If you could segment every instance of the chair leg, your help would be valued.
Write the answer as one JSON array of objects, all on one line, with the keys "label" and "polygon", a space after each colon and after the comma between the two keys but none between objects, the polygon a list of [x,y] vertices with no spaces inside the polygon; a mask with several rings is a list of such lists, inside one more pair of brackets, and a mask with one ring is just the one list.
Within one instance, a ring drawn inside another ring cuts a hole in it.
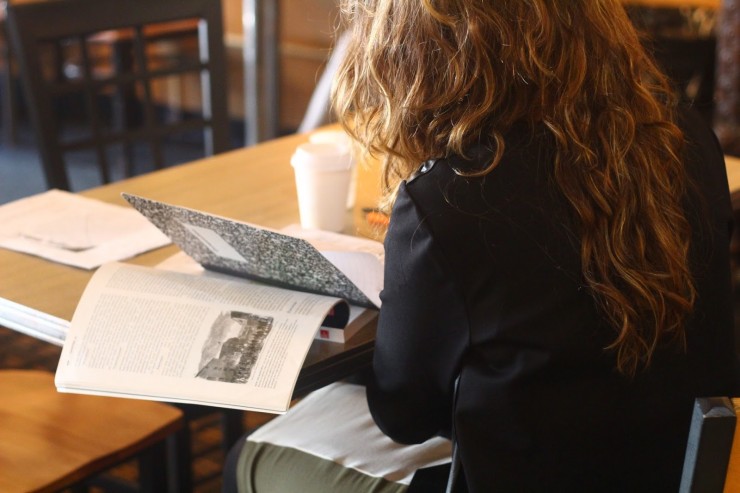
[{"label": "chair leg", "polygon": [[242,411],[229,409],[224,409],[221,413],[222,447],[224,454],[227,454],[233,446],[245,432],[244,425],[244,412]]},{"label": "chair leg", "polygon": [[161,441],[151,447],[140,455],[138,460],[139,468],[139,488],[141,492],[148,493],[159,493],[167,491],[168,483],[167,447],[165,441]]},{"label": "chair leg", "polygon": [[3,47],[3,58],[5,62],[5,68],[2,77],[2,86],[0,89],[3,98],[2,105],[2,127],[4,136],[4,140],[7,145],[13,145],[17,143],[17,109],[14,92],[15,92],[12,64],[12,58],[7,40]]},{"label": "chair leg", "polygon": [[167,466],[170,480],[168,493],[187,493],[193,491],[192,464],[192,447],[189,420],[186,420],[184,427],[166,440],[167,446]]}]

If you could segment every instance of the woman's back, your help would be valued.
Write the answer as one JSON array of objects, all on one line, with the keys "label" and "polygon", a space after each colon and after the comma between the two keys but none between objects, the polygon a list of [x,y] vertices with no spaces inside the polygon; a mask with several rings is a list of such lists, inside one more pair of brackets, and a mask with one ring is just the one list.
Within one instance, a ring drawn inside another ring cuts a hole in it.
[{"label": "woman's back", "polygon": [[[391,401],[377,389],[397,385],[386,371],[401,358],[407,372],[423,367],[430,358],[439,369],[431,386],[442,385],[460,369],[458,397],[454,405],[455,427],[466,477],[473,491],[677,491],[694,397],[729,394],[735,390],[732,304],[728,264],[731,211],[722,154],[708,129],[692,115],[684,118],[681,125],[689,143],[686,149],[686,166],[694,185],[685,206],[693,233],[691,264],[699,297],[687,329],[686,347],[677,342],[660,346],[649,367],[631,377],[616,371],[616,353],[607,349],[616,333],[605,321],[584,284],[579,243],[569,206],[553,181],[553,144],[547,133],[517,126],[506,136],[507,150],[498,166],[483,178],[463,178],[459,172],[486,165],[492,152],[481,145],[464,160],[455,158],[429,163],[399,190],[387,243],[387,277],[415,279],[413,294],[404,283],[385,285],[379,332],[378,384],[369,393],[371,409],[378,424],[394,438],[411,443],[423,439],[434,425],[443,427],[450,408],[428,402],[429,393]],[[414,352],[398,340],[410,318],[417,325],[423,316],[429,333],[414,340]],[[409,375],[397,379],[418,387],[422,384]],[[425,417],[415,416],[408,409],[416,409]]]}]

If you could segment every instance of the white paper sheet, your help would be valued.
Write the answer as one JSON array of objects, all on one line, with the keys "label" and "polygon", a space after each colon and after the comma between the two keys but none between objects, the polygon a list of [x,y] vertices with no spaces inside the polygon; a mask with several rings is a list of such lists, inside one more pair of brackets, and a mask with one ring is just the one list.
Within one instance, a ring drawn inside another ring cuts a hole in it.
[{"label": "white paper sheet", "polygon": [[52,190],[9,203],[0,207],[0,247],[34,255],[57,262],[85,269],[93,269],[107,262],[123,260],[152,249],[169,244],[170,240],[134,209],[110,204],[60,190]]}]

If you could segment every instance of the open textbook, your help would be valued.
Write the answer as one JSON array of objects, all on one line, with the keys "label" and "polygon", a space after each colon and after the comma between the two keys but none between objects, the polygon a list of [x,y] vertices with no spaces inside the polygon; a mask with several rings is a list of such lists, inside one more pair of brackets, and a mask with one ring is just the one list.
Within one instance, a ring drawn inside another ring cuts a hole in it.
[{"label": "open textbook", "polygon": [[[181,402],[280,413],[287,410],[300,369],[317,331],[342,329],[350,318],[350,303],[364,307],[378,307],[382,275],[382,251],[366,239],[358,247],[352,238],[305,231],[306,239],[215,216],[137,197],[125,197],[206,270],[218,273],[204,275],[116,263],[105,264],[92,277],[75,312],[64,344],[56,376],[57,389],[64,391]],[[365,322],[362,313],[351,325]]]}]

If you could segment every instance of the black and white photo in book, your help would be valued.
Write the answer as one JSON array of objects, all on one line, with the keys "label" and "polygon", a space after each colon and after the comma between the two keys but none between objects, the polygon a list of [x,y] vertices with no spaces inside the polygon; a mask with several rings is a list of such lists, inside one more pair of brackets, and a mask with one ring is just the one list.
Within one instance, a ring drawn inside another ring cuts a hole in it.
[{"label": "black and white photo in book", "polygon": [[[282,287],[342,298],[352,304],[373,308],[380,307],[379,294],[382,285],[382,263],[376,262],[372,273],[366,272],[352,280],[307,240],[250,224],[129,194],[122,194],[127,201],[166,235],[182,250],[207,269]],[[363,279],[373,279],[362,286]]]},{"label": "black and white photo in book", "polygon": [[201,362],[196,377],[211,380],[233,383],[247,383],[257,360],[264,346],[265,339],[270,333],[273,326],[274,318],[245,312],[232,310],[220,314],[211,326],[211,331],[203,346]]}]

